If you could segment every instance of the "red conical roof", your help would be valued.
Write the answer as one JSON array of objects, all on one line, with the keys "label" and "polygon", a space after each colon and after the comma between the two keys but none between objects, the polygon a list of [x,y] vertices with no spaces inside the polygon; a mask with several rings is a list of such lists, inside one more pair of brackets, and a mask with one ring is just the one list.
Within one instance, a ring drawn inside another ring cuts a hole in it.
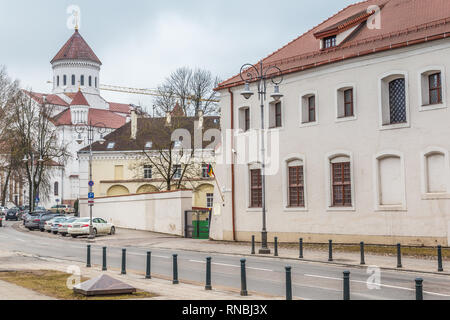
[{"label": "red conical roof", "polygon": [[65,44],[57,54],[51,61],[51,64],[59,60],[74,59],[87,60],[95,62],[101,64],[101,62],[90,47],[77,30],[76,29],[74,33],[71,37]]},{"label": "red conical roof", "polygon": [[89,106],[89,104],[81,91],[80,92],[79,90],[73,99],[70,105],[71,106]]}]

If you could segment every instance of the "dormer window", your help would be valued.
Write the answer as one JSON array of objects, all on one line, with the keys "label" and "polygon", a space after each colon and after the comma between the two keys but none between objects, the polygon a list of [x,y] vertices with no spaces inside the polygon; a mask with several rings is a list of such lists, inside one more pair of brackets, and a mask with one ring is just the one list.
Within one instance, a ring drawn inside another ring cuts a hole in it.
[{"label": "dormer window", "polygon": [[333,36],[327,37],[323,39],[323,48],[326,49],[334,47],[336,47],[337,43],[337,36],[335,35]]},{"label": "dormer window", "polygon": [[115,146],[115,142],[110,142],[109,144],[108,142],[107,149],[113,149]]},{"label": "dormer window", "polygon": [[154,144],[150,141],[148,142],[146,142],[145,147],[145,149],[151,149],[153,145]]}]

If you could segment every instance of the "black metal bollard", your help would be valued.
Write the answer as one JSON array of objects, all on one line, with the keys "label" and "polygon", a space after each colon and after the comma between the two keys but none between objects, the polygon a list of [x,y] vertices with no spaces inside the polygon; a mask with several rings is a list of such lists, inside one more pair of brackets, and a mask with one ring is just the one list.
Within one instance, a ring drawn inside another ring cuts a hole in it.
[{"label": "black metal bollard", "polygon": [[401,243],[397,244],[397,268],[402,268],[402,259],[401,248],[401,244],[399,244]]},{"label": "black metal bollard", "polygon": [[90,268],[91,266],[91,245],[87,245],[87,260],[86,267]]},{"label": "black metal bollard", "polygon": [[440,244],[438,247],[438,272],[442,272],[444,271],[443,267],[442,252],[442,247]]},{"label": "black metal bollard", "polygon": [[363,265],[365,265],[365,246],[364,242],[361,242],[360,245],[361,256],[361,260],[360,264]]},{"label": "black metal bollard", "polygon": [[304,258],[303,251],[303,240],[301,237],[299,240],[299,259],[303,259]]},{"label": "black metal bollard", "polygon": [[255,237],[253,234],[252,239],[252,249],[251,253],[252,255],[256,254],[255,247]]},{"label": "black metal bollard", "polygon": [[292,283],[291,270],[292,270],[291,266],[287,266],[285,267],[286,271],[286,300],[292,300]]},{"label": "black metal bollard", "polygon": [[332,240],[329,240],[329,257],[328,261],[331,262],[333,261],[333,251],[332,244]]},{"label": "black metal bollard", "polygon": [[423,300],[423,279],[421,278],[416,278],[415,283],[416,281],[416,300]]},{"label": "black metal bollard", "polygon": [[179,284],[178,275],[178,266],[177,259],[178,255],[177,254],[173,254],[173,284]]},{"label": "black metal bollard", "polygon": [[122,268],[121,273],[122,275],[126,275],[126,249],[122,249]]},{"label": "black metal bollard", "polygon": [[276,236],[274,239],[274,256],[276,256],[277,258],[278,254],[278,239]]},{"label": "black metal bollard", "polygon": [[346,300],[350,300],[350,272],[348,271],[344,271],[344,275],[343,290],[343,299]]},{"label": "black metal bollard", "polygon": [[146,267],[146,277],[144,278],[148,279],[151,279],[151,252],[149,251],[147,252]]},{"label": "black metal bollard", "polygon": [[245,263],[246,265],[246,259],[241,259],[241,290],[240,295],[243,296],[248,296],[247,286],[246,277],[246,268]]},{"label": "black metal bollard", "polygon": [[206,260],[206,281],[205,290],[212,290],[211,279],[211,262],[212,258],[211,257],[207,257]]},{"label": "black metal bollard", "polygon": [[102,271],[107,271],[107,247],[103,247],[102,264]]}]

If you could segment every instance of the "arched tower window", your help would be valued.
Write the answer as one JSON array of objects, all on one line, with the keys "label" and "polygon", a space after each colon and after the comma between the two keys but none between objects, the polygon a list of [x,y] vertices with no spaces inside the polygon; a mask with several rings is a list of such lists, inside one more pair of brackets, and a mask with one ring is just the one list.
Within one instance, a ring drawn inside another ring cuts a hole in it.
[{"label": "arched tower window", "polygon": [[57,82],[56,80],[57,83],[58,88],[60,84],[60,79],[58,75],[57,78]]},{"label": "arched tower window", "polygon": [[84,75],[81,75],[80,80],[81,87],[82,86],[84,86]]},{"label": "arched tower window", "polygon": [[88,80],[89,86],[90,88],[92,85],[92,76],[89,76]]},{"label": "arched tower window", "polygon": [[59,184],[60,183],[56,182],[54,184],[54,195],[57,196],[59,195]]},{"label": "arched tower window", "polygon": [[63,78],[63,85],[66,86],[67,84],[67,75],[64,75]]},{"label": "arched tower window", "polygon": [[72,86],[75,86],[76,81],[75,76],[76,75],[72,75]]}]

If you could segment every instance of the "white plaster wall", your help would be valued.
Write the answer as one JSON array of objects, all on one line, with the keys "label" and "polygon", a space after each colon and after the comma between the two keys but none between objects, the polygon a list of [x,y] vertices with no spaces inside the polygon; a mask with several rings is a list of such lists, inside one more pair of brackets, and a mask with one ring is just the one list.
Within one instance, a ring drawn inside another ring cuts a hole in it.
[{"label": "white plaster wall", "polygon": [[[64,92],[70,93],[77,92],[79,88],[81,75],[84,75],[84,86],[81,86],[81,91],[93,94],[99,94],[100,78],[100,65],[90,61],[70,60],[56,61],[52,66],[53,70],[53,93],[55,94],[66,93]],[[67,83],[64,87],[63,78],[65,74],[67,77]],[[75,85],[72,85],[72,75],[75,75]],[[92,86],[89,86],[89,76],[92,76]],[[57,86],[57,76],[60,76],[60,81],[59,86]],[[97,76],[97,89],[95,86],[95,79]]]},{"label": "white plaster wall", "polygon": [[[442,40],[385,53],[376,54],[286,76],[279,90],[285,95],[283,99],[283,128],[271,131],[279,135],[279,146],[278,159],[288,158],[292,153],[305,155],[306,165],[305,169],[308,210],[285,210],[282,199],[285,186],[282,182],[282,167],[273,175],[267,177],[267,225],[269,233],[352,235],[362,235],[386,237],[416,237],[419,244],[422,238],[433,237],[444,241],[449,237],[450,205],[450,195],[444,195],[436,199],[426,199],[421,189],[421,153],[432,145],[449,151],[450,147],[450,113],[447,100],[442,108],[423,112],[419,82],[419,70],[425,70],[430,65],[441,65],[444,79],[450,76],[450,40]],[[376,174],[374,166],[374,156],[387,150],[392,150],[403,155],[403,164],[406,208],[402,210],[389,210],[377,209],[374,185]],[[406,73],[408,79],[409,123],[406,127],[387,130],[380,128],[380,78],[392,71]],[[327,179],[326,156],[336,150],[345,151],[353,154],[354,209],[333,210],[327,206],[327,194],[330,190]],[[235,171],[236,183],[236,232],[243,234],[248,241],[249,233],[257,234],[262,228],[261,210],[248,209],[247,164],[238,164]],[[219,158],[216,173],[226,198],[219,215],[213,217],[211,235],[215,239],[229,238],[232,229],[231,210],[231,169],[229,164],[220,165]],[[339,121],[336,116],[336,87],[349,83],[355,84],[357,92],[355,117],[347,121]],[[235,109],[235,128],[239,125],[238,109],[246,105],[251,107],[251,128],[260,128],[260,111],[259,102],[256,95],[248,101],[238,94],[244,87],[233,88]],[[317,92],[318,124],[301,127],[301,96],[306,92]],[[221,93],[222,129],[230,129],[230,94],[224,89]],[[448,81],[444,80],[444,98],[449,89]],[[223,145],[230,145],[223,130]],[[221,199],[217,193],[214,199]],[[228,150],[228,159],[232,151]],[[256,92],[254,84],[251,89]],[[269,95],[273,89],[269,87]]]},{"label": "white plaster wall", "polygon": [[[176,235],[180,236],[184,236],[184,211],[192,209],[192,191],[175,191],[169,192],[146,194],[112,197],[96,198],[93,210],[93,216],[102,218],[112,223],[117,227]],[[89,217],[89,209],[86,198],[80,201],[80,211],[81,217]]]}]

